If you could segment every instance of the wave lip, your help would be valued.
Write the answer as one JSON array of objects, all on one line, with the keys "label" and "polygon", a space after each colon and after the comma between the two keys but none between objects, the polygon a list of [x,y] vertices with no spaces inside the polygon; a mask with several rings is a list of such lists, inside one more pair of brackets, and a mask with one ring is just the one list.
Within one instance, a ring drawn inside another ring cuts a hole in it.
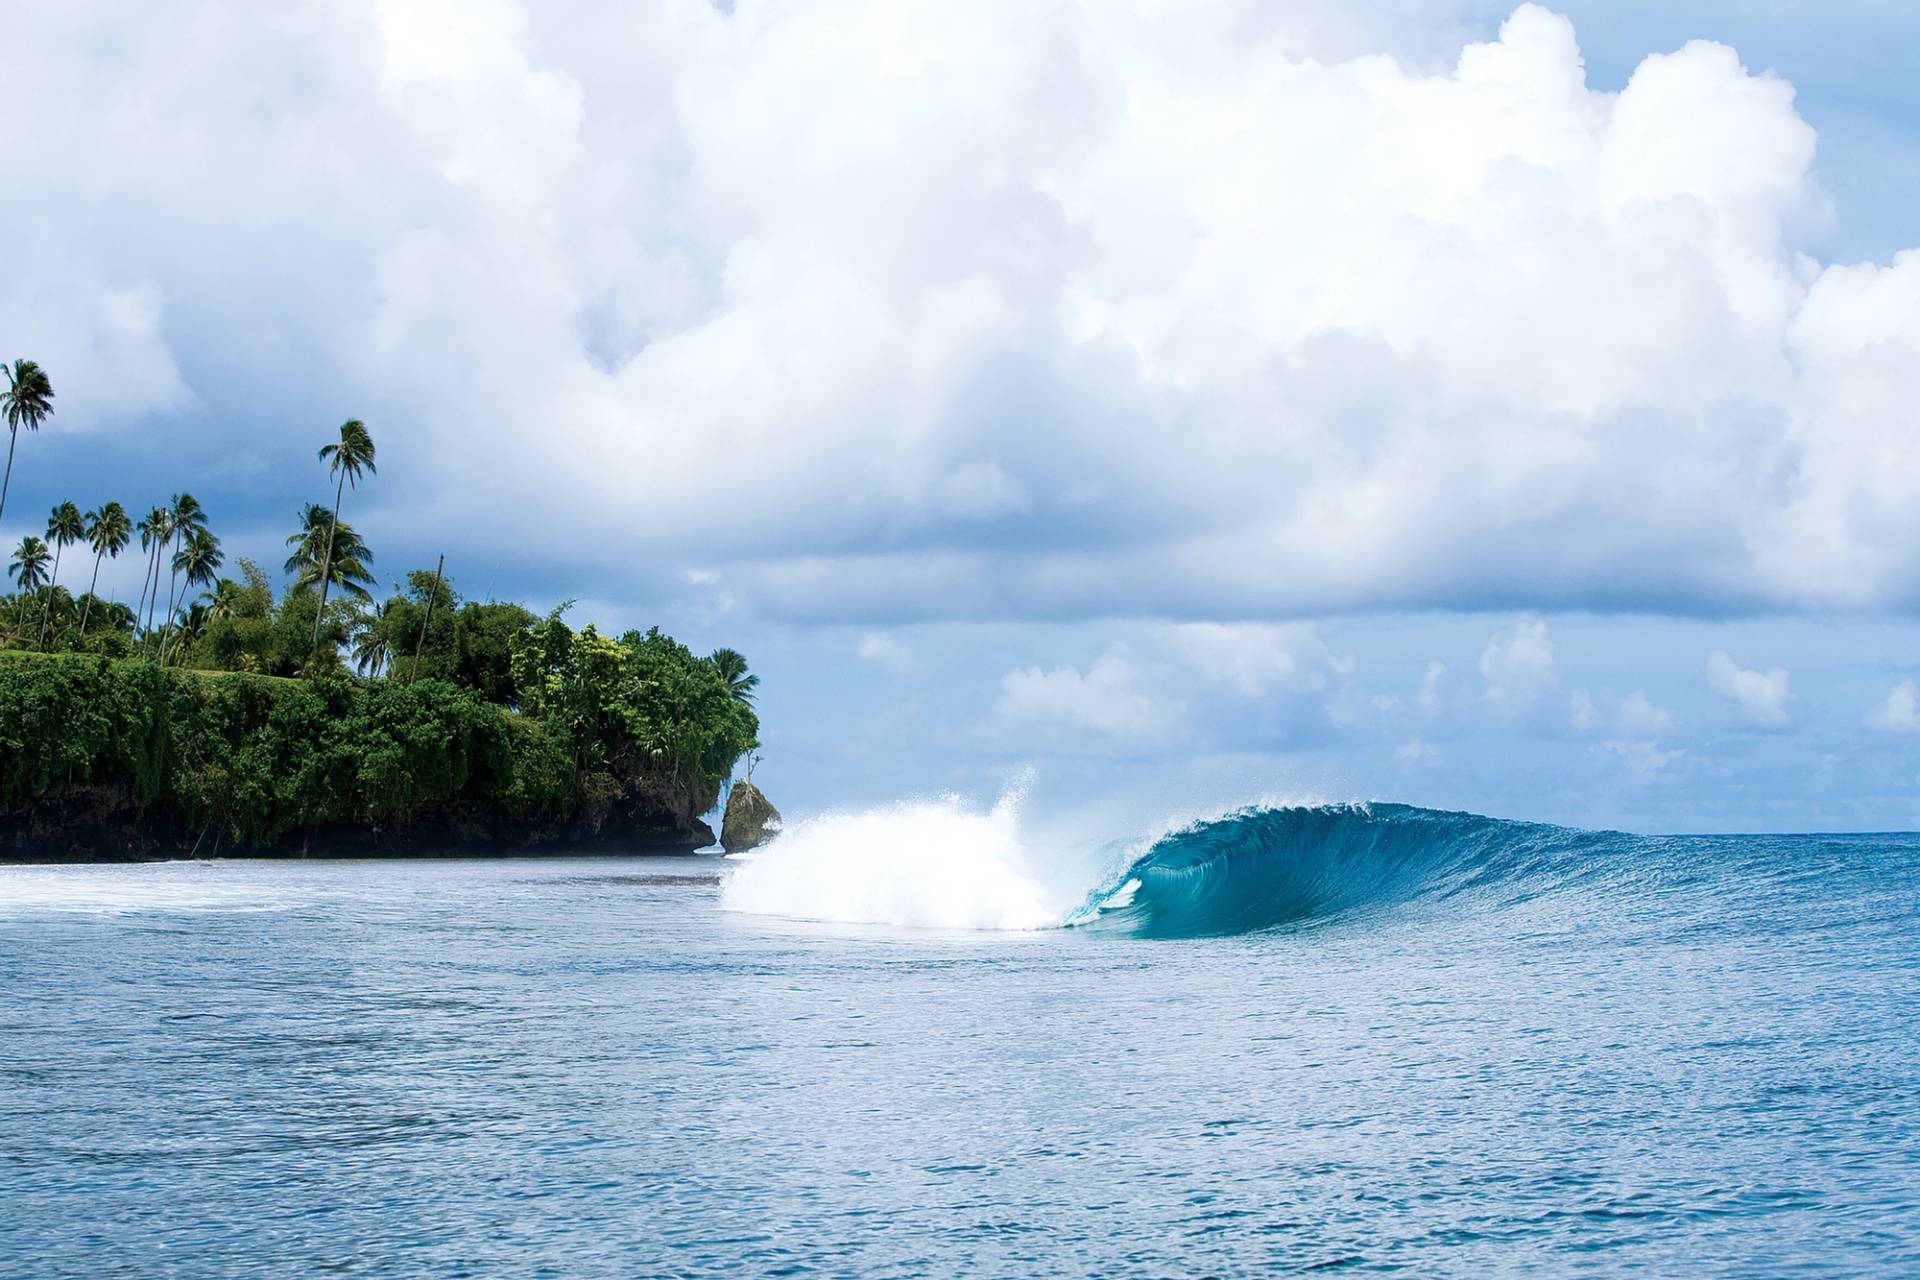
[{"label": "wave lip", "polygon": [[1392,804],[1245,809],[1165,835],[1091,894],[1065,924],[1152,937],[1218,936],[1310,923],[1560,869],[1603,836],[1558,828]]}]

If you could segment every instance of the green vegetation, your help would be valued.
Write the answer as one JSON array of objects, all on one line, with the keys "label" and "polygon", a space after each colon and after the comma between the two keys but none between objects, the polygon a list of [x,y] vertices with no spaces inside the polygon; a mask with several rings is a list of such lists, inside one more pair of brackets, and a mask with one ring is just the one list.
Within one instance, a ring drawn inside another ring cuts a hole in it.
[{"label": "green vegetation", "polygon": [[54,394],[49,378],[39,365],[32,360],[18,359],[10,366],[0,365],[0,373],[5,376],[7,387],[0,394],[0,417],[4,417],[9,433],[9,444],[4,476],[0,478],[0,519],[4,518],[5,507],[20,427],[24,426],[31,432],[36,432],[45,418],[52,415]]},{"label": "green vegetation", "polygon": [[[284,589],[253,559],[228,560],[200,502],[183,492],[134,523],[118,501],[85,512],[65,501],[50,512],[46,539],[25,537],[7,566],[16,591],[0,600],[0,824],[47,798],[86,792],[115,796],[117,818],[172,841],[240,848],[280,847],[300,832],[334,826],[383,828],[438,821],[469,830],[542,823],[546,831],[598,831],[609,812],[667,814],[683,828],[712,806],[737,761],[757,746],[756,678],[729,648],[702,659],[656,629],[613,637],[563,622],[566,605],[542,617],[516,603],[463,600],[440,572],[412,571],[385,601],[374,600],[373,551],[339,511],[346,490],[375,470],[375,444],[363,423],[351,419],[319,454],[335,486],[334,505],[306,504],[287,543]],[[52,397],[39,368],[23,360],[7,371],[23,408],[0,395],[10,425],[36,428]],[[133,606],[97,594],[102,563],[117,558],[137,534],[147,562]],[[81,541],[94,553],[89,586],[77,597],[60,581],[62,553]]]}]

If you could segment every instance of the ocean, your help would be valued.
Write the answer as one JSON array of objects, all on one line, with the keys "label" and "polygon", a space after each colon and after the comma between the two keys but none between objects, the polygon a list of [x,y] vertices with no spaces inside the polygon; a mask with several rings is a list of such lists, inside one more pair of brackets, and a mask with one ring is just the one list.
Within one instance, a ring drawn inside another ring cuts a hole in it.
[{"label": "ocean", "polygon": [[1051,850],[1023,836],[1014,805],[980,814],[946,801],[819,820],[749,858],[468,859],[0,867],[0,1274],[8,1276],[897,1276],[1270,1275],[1328,1271],[1422,1276],[1920,1274],[1920,836],[1657,838],[1578,832],[1386,805],[1252,808],[1127,839]]}]

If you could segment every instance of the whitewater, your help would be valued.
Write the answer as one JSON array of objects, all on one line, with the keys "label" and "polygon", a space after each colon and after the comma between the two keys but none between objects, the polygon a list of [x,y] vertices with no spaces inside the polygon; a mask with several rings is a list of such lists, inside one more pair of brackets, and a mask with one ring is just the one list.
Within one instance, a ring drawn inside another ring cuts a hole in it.
[{"label": "whitewater", "polygon": [[1385,804],[1255,804],[1206,818],[1164,822],[1148,834],[1113,841],[1029,844],[1020,827],[1026,787],[1019,785],[982,812],[955,795],[859,811],[831,812],[798,824],[758,852],[738,856],[722,883],[721,901],[728,910],[801,920],[961,930],[1040,930],[1073,927],[1164,937],[1219,935],[1292,925],[1505,884],[1519,893],[1544,892],[1559,880],[1650,868],[1624,861],[1656,846],[1633,838]]}]

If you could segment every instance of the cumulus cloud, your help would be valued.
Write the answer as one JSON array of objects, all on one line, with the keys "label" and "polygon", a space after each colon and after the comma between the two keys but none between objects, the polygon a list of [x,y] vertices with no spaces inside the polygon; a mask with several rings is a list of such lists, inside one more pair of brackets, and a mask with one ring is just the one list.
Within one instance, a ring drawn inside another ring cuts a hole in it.
[{"label": "cumulus cloud", "polygon": [[1914,680],[1908,679],[1900,682],[1891,690],[1885,700],[1866,715],[1865,722],[1870,728],[1888,732],[1911,733],[1920,732],[1920,693]]},{"label": "cumulus cloud", "polygon": [[1605,749],[1620,757],[1629,772],[1641,778],[1649,778],[1665,769],[1671,763],[1686,753],[1680,750],[1661,750],[1657,742],[1632,740],[1610,740],[1603,744]]},{"label": "cumulus cloud", "polygon": [[1186,716],[1185,704],[1145,689],[1134,666],[1122,655],[1110,652],[1095,660],[1085,672],[1070,666],[1047,669],[1032,667],[1010,671],[1002,678],[1000,694],[989,720],[989,730],[1021,750],[1044,747],[1132,750],[1164,746],[1184,732]]},{"label": "cumulus cloud", "polygon": [[0,284],[15,343],[50,364],[63,396],[54,430],[181,431],[182,453],[211,457],[263,423],[330,422],[352,410],[382,429],[383,474],[410,475],[405,502],[369,495],[368,530],[433,529],[501,557],[551,555],[556,515],[570,526],[559,554],[608,575],[697,560],[764,612],[795,617],[1268,617],[1377,606],[1717,608],[1911,603],[1920,577],[1920,460],[1897,424],[1920,392],[1920,253],[1882,264],[1822,265],[1803,251],[1826,212],[1791,86],[1709,42],[1647,57],[1618,94],[1590,88],[1572,24],[1533,4],[1437,67],[1427,60],[1459,14],[1443,5],[1175,6],[1059,0],[574,3],[40,4],[0,53],[0,118],[35,196],[0,208],[0,230],[21,268]]},{"label": "cumulus cloud", "polygon": [[1653,702],[1643,691],[1637,690],[1620,699],[1606,695],[1598,699],[1586,689],[1573,691],[1569,698],[1569,722],[1580,732],[1591,732],[1606,727],[1622,735],[1645,737],[1664,734],[1673,728],[1674,718],[1670,710]]},{"label": "cumulus cloud", "polygon": [[864,632],[856,642],[855,651],[858,658],[863,661],[887,667],[897,671],[911,670],[915,665],[912,650],[898,638],[887,632]]},{"label": "cumulus cloud", "polygon": [[1502,715],[1514,715],[1531,707],[1556,686],[1558,681],[1557,663],[1547,624],[1543,619],[1530,617],[1521,619],[1492,637],[1481,656],[1479,668],[1485,684],[1484,695],[1488,703]]},{"label": "cumulus cloud", "polygon": [[1786,704],[1789,693],[1789,673],[1785,668],[1774,667],[1765,672],[1743,669],[1726,651],[1716,650],[1707,658],[1706,673],[1709,687],[1716,693],[1737,703],[1749,721],[1762,726],[1783,726],[1789,720]]},{"label": "cumulus cloud", "polygon": [[1420,688],[1414,701],[1422,713],[1428,716],[1435,716],[1445,709],[1446,701],[1446,684],[1450,669],[1444,662],[1436,659],[1429,661],[1425,670]]},{"label": "cumulus cloud", "polygon": [[1409,739],[1396,749],[1395,754],[1397,759],[1408,762],[1420,762],[1436,758],[1439,754],[1438,748],[1416,736]]},{"label": "cumulus cloud", "polygon": [[1277,625],[1193,623],[1175,625],[1171,632],[1172,644],[1201,675],[1228,685],[1245,697],[1259,698],[1276,689],[1298,692],[1320,691],[1352,670],[1353,662],[1333,654],[1312,624]]}]

